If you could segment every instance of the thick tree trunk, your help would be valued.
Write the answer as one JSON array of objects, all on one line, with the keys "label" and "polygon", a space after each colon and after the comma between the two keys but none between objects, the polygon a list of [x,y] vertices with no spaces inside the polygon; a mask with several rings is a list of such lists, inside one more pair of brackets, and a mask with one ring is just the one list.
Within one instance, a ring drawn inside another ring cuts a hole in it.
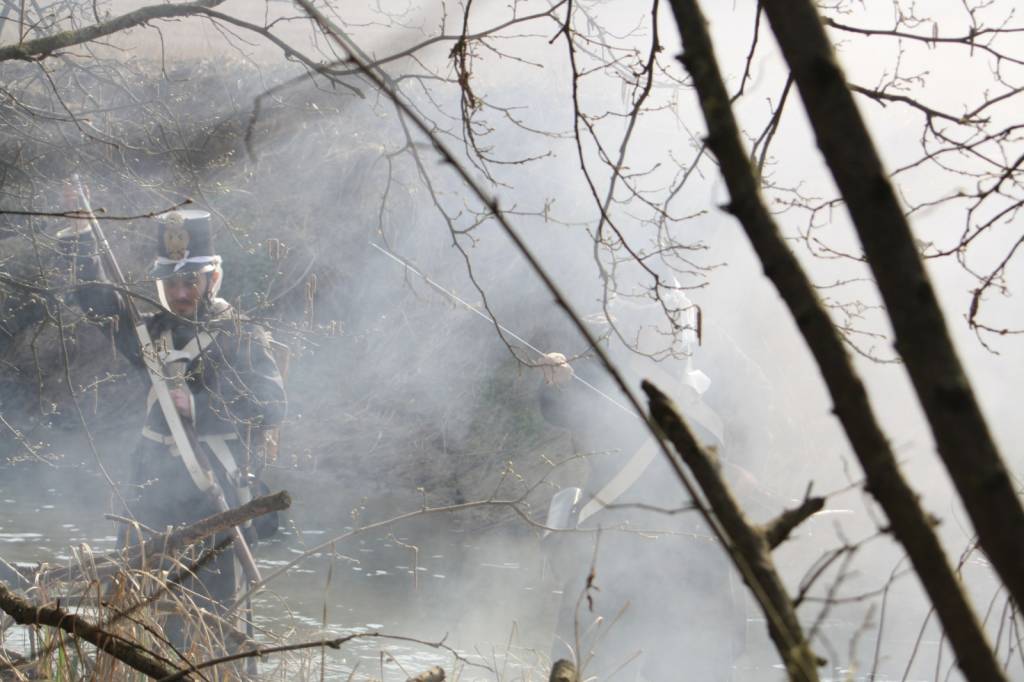
[{"label": "thick tree trunk", "polygon": [[1014,489],[950,339],[940,307],[916,247],[909,226],[851,94],[814,5],[806,0],[767,0],[762,3],[784,55],[791,68],[820,147],[852,217],[889,314],[896,337],[896,347],[904,361],[934,435],[941,456],[973,522],[981,546],[1018,604],[1024,604],[1024,542],[1020,541],[1024,523],[1024,508]]},{"label": "thick tree trunk", "polygon": [[835,404],[835,411],[866,474],[867,487],[887,513],[894,536],[903,544],[941,620],[963,670],[971,680],[1005,680],[1003,674],[928,519],[897,466],[897,460],[872,411],[863,384],[854,371],[837,331],[760,197],[756,176],[743,146],[714,55],[704,19],[694,0],[671,0],[684,44],[683,62],[694,81],[709,132],[708,145],[717,158],[732,199],[728,208],[740,221],[768,275],[787,304],[820,369]]}]

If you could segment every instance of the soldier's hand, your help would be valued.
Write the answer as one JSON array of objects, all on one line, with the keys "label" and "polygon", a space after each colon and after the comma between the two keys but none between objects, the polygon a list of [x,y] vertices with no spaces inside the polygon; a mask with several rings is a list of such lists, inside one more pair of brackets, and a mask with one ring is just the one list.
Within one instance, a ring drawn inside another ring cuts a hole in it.
[{"label": "soldier's hand", "polygon": [[564,384],[571,380],[574,375],[574,371],[563,353],[551,352],[543,355],[540,360],[540,365],[543,372],[545,384],[559,386]]},{"label": "soldier's hand", "polygon": [[188,418],[192,417],[191,398],[190,392],[186,389],[176,388],[169,391],[177,411],[184,417]]}]

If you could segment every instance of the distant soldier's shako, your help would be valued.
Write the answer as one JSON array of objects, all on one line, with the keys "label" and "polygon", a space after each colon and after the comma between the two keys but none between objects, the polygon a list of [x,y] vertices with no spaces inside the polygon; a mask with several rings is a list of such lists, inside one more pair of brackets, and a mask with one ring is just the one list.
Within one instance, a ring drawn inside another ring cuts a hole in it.
[{"label": "distant soldier's shako", "polygon": [[158,280],[178,274],[193,272],[206,272],[216,269],[222,259],[215,253],[209,212],[198,209],[187,209],[168,212],[158,217],[157,244],[157,257],[149,274]]}]

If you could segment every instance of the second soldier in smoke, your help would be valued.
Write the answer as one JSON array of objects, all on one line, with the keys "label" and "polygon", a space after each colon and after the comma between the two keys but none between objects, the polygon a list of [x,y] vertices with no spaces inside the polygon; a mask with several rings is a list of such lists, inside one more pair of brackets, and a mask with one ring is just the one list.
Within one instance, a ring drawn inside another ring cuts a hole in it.
[{"label": "second soldier in smoke", "polygon": [[[688,503],[684,491],[640,419],[610,402],[619,394],[604,370],[593,357],[575,358],[571,365],[563,353],[553,352],[541,359],[544,381],[540,394],[540,409],[547,422],[570,430],[575,449],[586,457],[585,479],[574,483],[581,488],[564,488],[553,498],[547,525],[570,531],[545,537],[546,551],[563,592],[552,658],[571,658],[579,665],[581,678],[657,681],[678,678],[682,667],[688,679],[710,682],[728,682],[744,643],[743,596],[726,555]],[[610,336],[606,350],[630,386],[647,377],[670,392],[703,442],[725,454],[726,429],[721,418],[702,398],[712,381],[691,363],[697,344],[697,308],[680,292],[674,292],[676,310],[688,317],[680,334],[667,327],[661,306],[614,300],[595,323],[595,336]],[[611,318],[622,336],[609,332]]]}]

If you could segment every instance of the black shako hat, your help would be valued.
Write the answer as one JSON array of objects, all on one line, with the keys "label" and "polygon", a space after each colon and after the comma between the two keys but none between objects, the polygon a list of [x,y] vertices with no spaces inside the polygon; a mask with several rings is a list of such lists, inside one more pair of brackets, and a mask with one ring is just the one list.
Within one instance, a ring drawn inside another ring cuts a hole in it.
[{"label": "black shako hat", "polygon": [[208,272],[220,265],[221,257],[215,254],[209,212],[198,209],[186,209],[172,211],[158,216],[157,245],[158,253],[149,274],[158,280],[177,274],[195,272]]}]

